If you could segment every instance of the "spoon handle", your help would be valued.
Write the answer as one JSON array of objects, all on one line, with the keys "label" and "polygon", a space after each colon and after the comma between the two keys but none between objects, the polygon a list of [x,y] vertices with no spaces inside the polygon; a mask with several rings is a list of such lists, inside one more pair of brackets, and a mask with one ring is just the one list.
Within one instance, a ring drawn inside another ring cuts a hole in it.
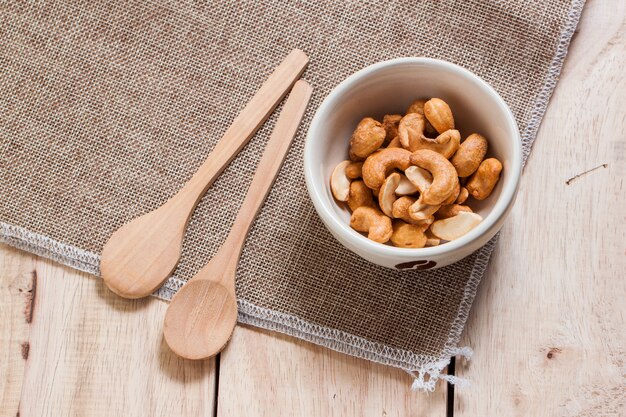
[{"label": "spoon handle", "polygon": [[194,175],[175,197],[182,206],[187,207],[190,213],[213,182],[245,145],[258,129],[267,119],[305,69],[308,63],[308,57],[304,52],[295,48],[281,63],[263,84],[258,91],[234,120],[215,147],[209,156]]},{"label": "spoon handle", "polygon": [[312,92],[310,85],[305,81],[301,80],[296,82],[281,112],[267,144],[252,181],[229,234],[222,247],[232,255],[230,258],[235,265],[237,262],[248,232],[272,185],[281,167],[288,150],[301,122]]}]

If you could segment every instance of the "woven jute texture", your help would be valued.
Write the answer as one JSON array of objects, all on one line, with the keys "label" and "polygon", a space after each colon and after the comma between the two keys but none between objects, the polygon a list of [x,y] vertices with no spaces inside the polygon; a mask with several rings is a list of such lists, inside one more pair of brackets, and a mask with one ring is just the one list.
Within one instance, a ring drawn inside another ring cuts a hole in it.
[{"label": "woven jute texture", "polygon": [[[582,1],[471,0],[467,1],[215,1],[134,0],[115,2],[96,0],[78,2],[69,0],[26,2],[8,0],[0,3],[0,215],[2,241],[97,275],[100,252],[109,235],[124,223],[161,205],[191,177],[236,115],[291,48],[301,48],[311,57],[305,77],[314,87],[314,96],[298,135],[275,184],[247,239],[237,274],[240,321],[285,332],[348,353],[395,366],[424,371],[443,367],[455,348],[494,242],[457,264],[431,272],[396,272],[370,264],[342,247],[329,234],[314,211],[305,188],[302,166],[304,136],[313,114],[330,90],[351,73],[378,61],[405,56],[423,56],[444,59],[470,69],[491,84],[511,107],[520,126],[527,156],[582,9]],[[198,206],[188,228],[180,264],[159,295],[167,299],[206,263],[225,240],[275,120],[275,114],[212,186]]]}]

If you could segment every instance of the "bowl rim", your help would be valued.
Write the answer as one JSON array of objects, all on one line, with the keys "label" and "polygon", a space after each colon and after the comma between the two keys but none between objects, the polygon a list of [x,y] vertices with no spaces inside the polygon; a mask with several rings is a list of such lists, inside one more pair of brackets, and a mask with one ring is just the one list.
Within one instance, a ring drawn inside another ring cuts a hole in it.
[{"label": "bowl rim", "polygon": [[[403,258],[439,256],[454,252],[472,243],[488,232],[508,210],[514,200],[520,180],[522,167],[522,144],[518,126],[510,109],[504,100],[489,84],[467,69],[452,63],[437,59],[421,57],[404,57],[379,62],[364,68],[349,76],[335,87],[327,96],[317,110],[308,129],[305,141],[303,163],[307,190],[317,212],[328,227],[332,227],[334,232],[341,235],[366,251],[384,257],[399,257]],[[401,248],[372,241],[365,236],[354,230],[334,213],[332,208],[327,206],[323,195],[327,181],[315,181],[311,162],[315,139],[314,134],[318,130],[323,118],[335,101],[363,79],[376,73],[394,66],[415,65],[415,64],[431,66],[451,72],[464,78],[487,92],[503,111],[509,129],[514,133],[510,139],[513,143],[511,159],[511,164],[507,169],[509,175],[500,195],[490,212],[477,227],[458,239],[437,246],[420,248]]]}]

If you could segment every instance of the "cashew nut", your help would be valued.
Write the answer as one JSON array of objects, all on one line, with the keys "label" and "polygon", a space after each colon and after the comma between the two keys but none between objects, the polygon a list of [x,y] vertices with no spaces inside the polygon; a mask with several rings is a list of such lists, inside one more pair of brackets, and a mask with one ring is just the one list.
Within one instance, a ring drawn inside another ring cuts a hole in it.
[{"label": "cashew nut", "polygon": [[398,134],[398,125],[402,117],[401,115],[394,114],[390,115],[384,115],[382,125],[385,130],[386,134],[384,142],[386,145],[393,140]]},{"label": "cashew nut", "polygon": [[483,220],[481,216],[476,213],[461,211],[456,216],[436,221],[430,227],[431,232],[437,237],[444,240],[451,241],[457,239],[466,234],[478,225]]},{"label": "cashew nut", "polygon": [[424,104],[425,104],[427,100],[423,99],[417,99],[410,104],[405,113],[405,114],[414,113],[418,113],[422,115],[423,117],[424,113]]},{"label": "cashew nut", "polygon": [[460,145],[460,132],[457,130],[452,129],[445,131],[438,136],[437,136],[436,140],[446,144],[445,146],[438,146],[430,148],[440,153],[447,159],[453,156],[458,149]]},{"label": "cashew nut", "polygon": [[429,188],[432,183],[432,175],[426,170],[416,166],[411,166],[405,170],[405,175],[410,182],[415,185],[419,192],[422,193]]},{"label": "cashew nut", "polygon": [[459,181],[457,181],[454,190],[451,194],[442,204],[445,205],[453,204],[459,196],[461,187]]},{"label": "cashew nut", "polygon": [[442,205],[437,212],[434,213],[435,218],[438,220],[453,217],[463,211],[468,212],[473,212],[471,208],[468,206],[456,204],[450,204],[448,205]]},{"label": "cashew nut", "polygon": [[349,152],[349,156],[350,160],[356,162],[360,162],[365,160],[365,158],[357,156],[357,155],[353,153],[352,149],[350,149]]},{"label": "cashew nut", "polygon": [[415,224],[421,227],[423,231],[429,230],[428,229],[435,220],[434,216],[430,216],[425,219],[422,220],[418,220]]},{"label": "cashew nut", "polygon": [[462,187],[461,186],[459,194],[455,202],[455,203],[459,204],[463,204],[467,199],[469,197],[469,193],[467,189],[468,188]]},{"label": "cashew nut", "polygon": [[412,218],[409,213],[409,209],[416,201],[416,199],[408,196],[404,196],[399,198],[394,202],[392,212],[393,217],[400,219],[407,223],[420,226],[424,230],[428,229],[428,227],[435,221],[434,216],[421,216],[425,218],[416,219]]},{"label": "cashew nut", "polygon": [[458,179],[456,171],[454,167],[445,157],[438,153],[427,149],[423,149],[415,152],[410,156],[410,162],[430,172],[433,177],[433,183],[421,195],[422,203],[430,205],[440,205],[454,192],[458,183]]},{"label": "cashew nut", "polygon": [[390,217],[392,216],[392,210],[393,204],[397,199],[395,191],[399,184],[400,180],[400,174],[396,173],[391,173],[384,181],[379,191],[378,199],[379,201],[379,205],[383,213]]},{"label": "cashew nut", "polygon": [[402,148],[402,146],[399,138],[397,136],[394,138],[388,143],[387,148]]},{"label": "cashew nut", "polygon": [[409,113],[401,119],[398,129],[398,136],[403,147],[410,150],[411,139],[415,140],[425,138],[424,140],[434,141],[424,137],[424,117],[418,113]]},{"label": "cashew nut", "polygon": [[483,161],[479,166],[475,173],[471,176],[466,185],[466,187],[471,195],[478,200],[484,200],[490,195],[499,179],[502,168],[502,164],[496,158],[490,158]]},{"label": "cashew nut", "polygon": [[397,220],[393,222],[393,233],[390,239],[394,246],[405,248],[422,248],[426,244],[427,238],[421,227]]},{"label": "cashew nut", "polygon": [[[411,103],[411,104],[406,111],[405,114],[413,113],[417,113],[424,117],[424,105],[427,100],[423,99],[418,99]],[[432,137],[437,135],[438,133],[430,123],[429,121],[425,119],[425,123],[424,132],[427,137]]]},{"label": "cashew nut", "polygon": [[346,168],[352,161],[343,161],[336,166],[331,176],[331,190],[335,198],[339,201],[347,201],[349,192],[350,181],[346,175]]},{"label": "cashew nut", "polygon": [[435,236],[434,236],[430,230],[431,229],[427,229],[425,232],[427,239],[425,246],[428,247],[434,246],[438,246],[441,242],[441,240]]},{"label": "cashew nut", "polygon": [[360,232],[368,232],[368,238],[379,243],[386,243],[391,237],[393,231],[391,219],[375,208],[371,207],[363,206],[357,208],[352,214],[350,221],[350,226],[354,229]]},{"label": "cashew nut", "polygon": [[422,193],[418,199],[409,207],[408,211],[409,217],[415,220],[425,220],[432,216],[440,207],[440,205],[431,205],[423,203],[423,198],[424,194]]},{"label": "cashew nut", "polygon": [[440,153],[447,158],[451,157],[458,148],[460,140],[460,133],[456,130],[449,130],[442,133],[434,139],[429,138],[424,135],[425,121],[424,117],[418,113],[410,113],[403,117],[399,124],[398,131],[398,136],[403,147],[412,151],[423,149],[429,149]]},{"label": "cashew nut", "polygon": [[374,203],[371,190],[367,187],[363,181],[359,180],[354,181],[350,184],[349,195],[347,202],[350,210],[354,212],[358,207],[365,206],[374,207]]},{"label": "cashew nut", "polygon": [[409,207],[415,203],[417,199],[407,196],[402,196],[396,200],[393,204],[392,209],[392,217],[399,219],[411,224],[418,224],[419,220],[415,220],[410,217],[408,211]]},{"label": "cashew nut", "polygon": [[350,154],[352,159],[365,158],[380,148],[384,141],[387,133],[380,122],[368,117],[361,120],[354,132],[353,132],[350,143]]},{"label": "cashew nut", "polygon": [[362,169],[363,163],[361,162],[352,162],[346,166],[345,171],[346,176],[350,179],[354,179],[361,178],[362,176]]},{"label": "cashew nut", "polygon": [[424,103],[424,115],[426,118],[437,131],[437,132],[442,133],[455,127],[452,112],[450,108],[446,102],[438,98],[433,98]]},{"label": "cashew nut", "polygon": [[[398,185],[394,193],[399,196],[410,195],[418,192],[417,186],[412,183],[405,175],[399,174],[400,180]],[[407,168],[410,169],[411,167]]]},{"label": "cashew nut", "polygon": [[468,177],[476,171],[483,160],[487,151],[488,145],[486,138],[479,134],[471,134],[460,144],[459,148],[450,161],[456,169],[459,177]]},{"label": "cashew nut", "polygon": [[374,154],[368,157],[364,163],[362,170],[363,179],[366,185],[372,189],[379,189],[390,171],[394,169],[399,169],[403,171],[410,166],[410,160],[411,152],[400,148],[387,148],[381,150]]}]

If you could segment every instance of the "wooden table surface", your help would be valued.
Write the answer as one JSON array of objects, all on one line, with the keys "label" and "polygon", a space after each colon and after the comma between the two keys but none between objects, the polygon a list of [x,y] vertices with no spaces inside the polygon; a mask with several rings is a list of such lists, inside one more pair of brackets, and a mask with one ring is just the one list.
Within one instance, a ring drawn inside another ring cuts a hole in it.
[{"label": "wooden table surface", "polygon": [[610,416],[626,415],[626,203],[624,181],[626,177],[626,4],[621,0],[589,0],[524,174],[517,203],[505,227],[479,290],[461,343],[476,350],[472,361],[457,361],[456,374],[471,379],[472,387],[451,392],[442,384],[430,395],[410,391],[411,379],[402,371],[370,363],[276,333],[241,326],[236,329],[232,342],[217,361],[191,362],[174,357],[162,340],[162,325],[166,304],[158,299],[127,301],[113,296],[98,279],[0,244],[0,416],[159,416],[164,415],[229,416]]}]

